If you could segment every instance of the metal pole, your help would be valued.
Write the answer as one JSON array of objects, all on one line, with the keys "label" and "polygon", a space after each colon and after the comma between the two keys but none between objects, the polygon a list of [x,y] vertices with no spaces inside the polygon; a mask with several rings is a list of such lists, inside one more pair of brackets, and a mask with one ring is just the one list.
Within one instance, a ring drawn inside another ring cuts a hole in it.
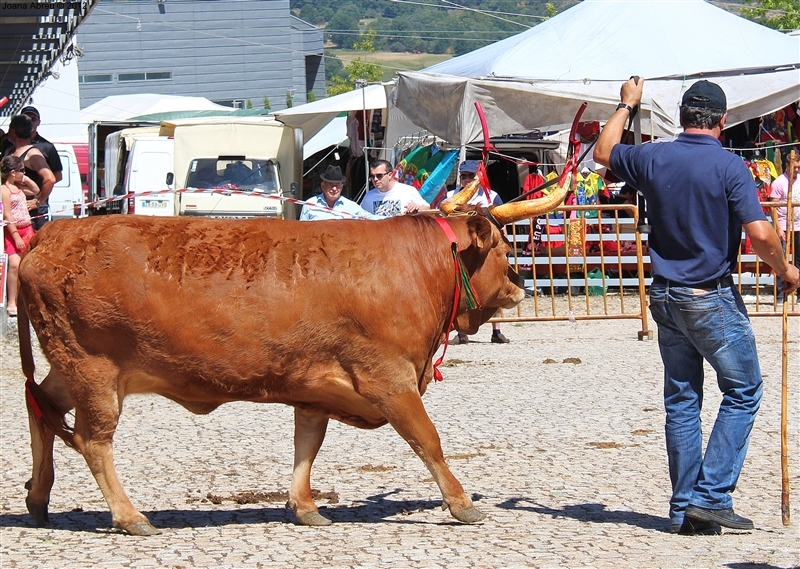
[{"label": "metal pole", "polygon": [[364,145],[362,149],[364,157],[365,177],[365,192],[368,191],[369,185],[369,161],[367,152],[368,146],[368,139],[367,132],[368,134],[366,109],[365,90],[367,83],[365,79],[356,79],[356,86],[362,90],[362,110],[364,138]]},{"label": "metal pole", "polygon": [[[788,440],[788,323],[788,304],[790,295],[784,293],[782,311],[782,368],[781,391],[781,470],[782,476],[781,509],[782,524],[786,526],[790,525],[790,502]],[[793,243],[794,215],[792,187],[797,175],[795,168],[795,153],[793,149],[789,154],[789,162],[786,173],[788,178],[786,222],[785,234],[786,242],[785,257],[788,263],[790,247]],[[798,251],[794,251],[794,255],[798,255]]]}]

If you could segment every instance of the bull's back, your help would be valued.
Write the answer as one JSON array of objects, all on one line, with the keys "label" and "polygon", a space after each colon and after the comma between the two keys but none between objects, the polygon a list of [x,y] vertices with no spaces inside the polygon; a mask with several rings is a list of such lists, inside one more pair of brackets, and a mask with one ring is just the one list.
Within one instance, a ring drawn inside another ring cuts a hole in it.
[{"label": "bull's back", "polygon": [[[433,324],[420,321],[437,316],[428,310],[419,311],[420,295],[414,283],[429,285],[432,270],[419,256],[433,246],[424,229],[428,220],[297,222],[258,219],[243,220],[109,216],[48,223],[20,267],[20,278],[33,325],[52,364],[67,368],[71,362],[61,361],[79,354],[105,358],[144,386],[167,376],[178,391],[184,385],[206,384],[208,400],[216,398],[218,389],[232,391],[230,397],[258,399],[260,390],[278,390],[312,374],[323,375],[350,369],[379,347],[390,361],[392,350],[426,349]],[[330,361],[339,362],[332,371]]]}]

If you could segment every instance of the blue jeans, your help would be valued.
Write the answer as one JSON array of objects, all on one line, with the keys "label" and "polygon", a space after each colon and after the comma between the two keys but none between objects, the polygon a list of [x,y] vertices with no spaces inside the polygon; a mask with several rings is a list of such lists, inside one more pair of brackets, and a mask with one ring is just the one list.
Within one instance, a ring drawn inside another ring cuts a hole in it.
[{"label": "blue jeans", "polygon": [[[658,328],[658,341],[664,367],[664,397],[666,416],[666,443],[673,494],[670,501],[670,519],[673,526],[682,524],[687,504],[714,509],[732,508],[731,493],[735,488],[746,454],[750,435],[762,394],[762,380],[753,331],[740,295],[734,287],[721,287],[708,291],[653,283],[650,292],[650,309]],[[700,415],[703,399],[703,359],[715,369],[722,399],[704,456]]]}]

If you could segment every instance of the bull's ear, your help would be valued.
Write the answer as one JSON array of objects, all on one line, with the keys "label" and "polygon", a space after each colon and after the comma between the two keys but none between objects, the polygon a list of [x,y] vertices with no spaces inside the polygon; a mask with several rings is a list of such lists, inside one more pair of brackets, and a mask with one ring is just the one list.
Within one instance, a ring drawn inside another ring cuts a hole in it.
[{"label": "bull's ear", "polygon": [[492,230],[492,224],[484,216],[470,216],[467,225],[470,231],[471,240],[478,249],[482,249],[493,246],[495,237]]}]

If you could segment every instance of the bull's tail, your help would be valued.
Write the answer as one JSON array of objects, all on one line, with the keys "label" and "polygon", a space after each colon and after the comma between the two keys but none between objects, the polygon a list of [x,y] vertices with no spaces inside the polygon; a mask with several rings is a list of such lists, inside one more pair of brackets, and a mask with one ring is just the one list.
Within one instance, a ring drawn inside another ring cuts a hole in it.
[{"label": "bull's tail", "polygon": [[65,415],[51,396],[34,381],[35,364],[33,354],[29,320],[24,297],[20,294],[18,298],[18,315],[17,313],[20,357],[23,372],[26,378],[26,400],[29,416],[41,423],[43,427],[50,430],[62,439],[67,446],[77,450],[74,438],[74,429],[67,423]]},{"label": "bull's tail", "polygon": [[18,294],[18,312],[17,317],[18,325],[19,347],[22,370],[26,378],[34,378],[35,364],[33,357],[29,320],[24,299],[21,294]]}]

